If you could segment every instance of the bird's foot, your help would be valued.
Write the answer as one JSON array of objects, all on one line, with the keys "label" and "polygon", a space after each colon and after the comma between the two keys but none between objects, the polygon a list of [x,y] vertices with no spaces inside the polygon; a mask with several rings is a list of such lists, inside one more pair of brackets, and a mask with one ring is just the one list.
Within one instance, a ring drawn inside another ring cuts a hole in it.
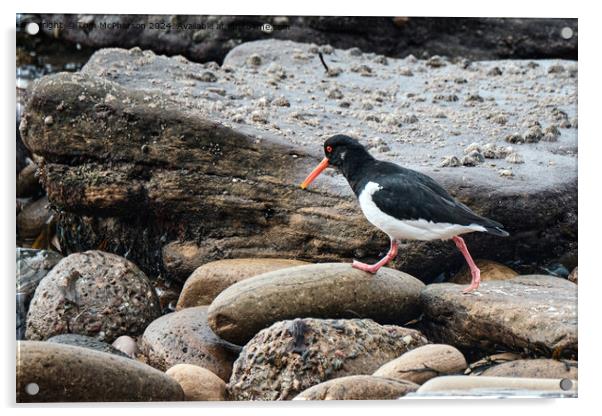
[{"label": "bird's foot", "polygon": [[475,266],[471,274],[472,274],[472,278],[470,286],[464,289],[462,293],[466,294],[470,293],[478,289],[480,284],[480,270]]},{"label": "bird's foot", "polygon": [[478,281],[477,283],[470,283],[472,284],[468,287],[462,290],[462,293],[467,294],[472,292],[478,289],[479,285]]},{"label": "bird's foot", "polygon": [[352,267],[366,272],[374,274],[375,273],[382,267],[381,265],[377,263],[378,264],[371,265],[354,260],[352,264]]}]

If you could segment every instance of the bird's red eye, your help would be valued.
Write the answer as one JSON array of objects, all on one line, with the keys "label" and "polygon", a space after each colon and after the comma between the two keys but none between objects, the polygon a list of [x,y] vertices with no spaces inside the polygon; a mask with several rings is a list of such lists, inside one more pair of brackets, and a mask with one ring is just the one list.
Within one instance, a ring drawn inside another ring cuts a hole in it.
[{"label": "bird's red eye", "polygon": [[333,149],[332,150],[332,146],[327,146],[326,149],[327,152],[330,153],[331,153]]}]

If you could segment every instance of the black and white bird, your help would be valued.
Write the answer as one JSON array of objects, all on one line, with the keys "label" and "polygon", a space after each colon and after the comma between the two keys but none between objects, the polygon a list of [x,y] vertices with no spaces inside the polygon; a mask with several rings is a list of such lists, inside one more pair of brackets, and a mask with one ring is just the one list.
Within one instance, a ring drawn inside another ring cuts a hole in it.
[{"label": "black and white bird", "polygon": [[397,256],[399,240],[445,240],[452,239],[463,255],[471,271],[472,279],[470,286],[463,291],[468,292],[478,289],[480,281],[480,271],[474,262],[461,235],[472,232],[484,232],[499,236],[509,236],[500,223],[478,215],[465,205],[455,199],[433,179],[426,175],[387,161],[380,161],[371,156],[359,142],[345,135],[336,135],[329,138],[324,144],[325,158],[309,175],[301,185],[304,190],[327,166],[333,166],[344,175],[358,199],[361,208],[368,221],[388,235],[391,241],[390,249],[384,258],[372,265],[354,261],[353,267],[373,274]]}]

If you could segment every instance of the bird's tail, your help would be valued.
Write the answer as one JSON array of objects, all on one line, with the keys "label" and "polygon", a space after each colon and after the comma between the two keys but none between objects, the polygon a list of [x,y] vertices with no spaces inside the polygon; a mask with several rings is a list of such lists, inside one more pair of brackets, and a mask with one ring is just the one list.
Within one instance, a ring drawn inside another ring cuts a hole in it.
[{"label": "bird's tail", "polygon": [[490,234],[498,236],[505,237],[509,236],[508,232],[502,229],[502,226],[484,226],[485,229],[488,234]]}]

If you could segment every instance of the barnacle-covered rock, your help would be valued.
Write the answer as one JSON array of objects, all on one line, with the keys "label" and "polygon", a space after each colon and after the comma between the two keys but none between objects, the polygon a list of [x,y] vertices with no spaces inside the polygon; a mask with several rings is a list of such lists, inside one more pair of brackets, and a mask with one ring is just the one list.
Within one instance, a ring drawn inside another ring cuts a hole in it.
[{"label": "barnacle-covered rock", "polygon": [[111,342],[121,335],[140,335],[148,324],[160,315],[160,307],[158,298],[146,275],[135,265],[128,260],[115,254],[98,251],[88,251],[83,253],[72,254],[60,261],[42,280],[36,290],[28,312],[25,338],[31,340],[44,340],[58,334],[73,333],[94,337],[101,341]]},{"label": "barnacle-covered rock", "polygon": [[243,349],[234,366],[228,387],[230,398],[236,400],[290,400],[303,390],[330,379],[352,375],[371,374],[383,364],[414,348],[424,345],[429,341],[418,331],[390,325],[380,325],[369,319],[338,320],[305,318],[278,322],[258,333]]}]

